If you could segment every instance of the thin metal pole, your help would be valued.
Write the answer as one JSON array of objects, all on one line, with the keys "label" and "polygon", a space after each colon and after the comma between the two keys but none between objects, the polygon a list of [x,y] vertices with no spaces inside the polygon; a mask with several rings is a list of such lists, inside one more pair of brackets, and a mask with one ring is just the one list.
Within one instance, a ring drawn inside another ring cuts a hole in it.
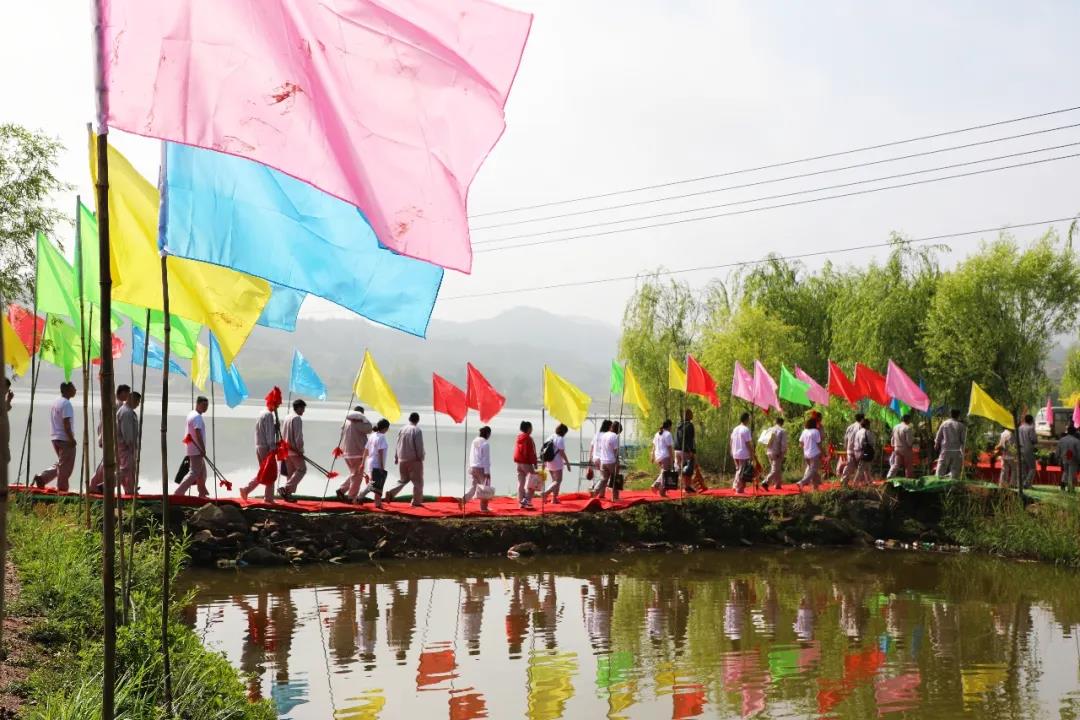
[{"label": "thin metal pole", "polygon": [[26,450],[26,484],[30,485],[31,475],[31,457],[33,440],[32,431],[32,424],[38,376],[40,365],[40,348],[38,348],[38,313],[37,290],[37,268],[35,263],[34,297],[33,310],[33,338],[31,350],[31,380],[30,403],[28,414],[26,433],[27,437]]},{"label": "thin metal pole", "polygon": [[[169,366],[171,350],[171,325],[167,261],[168,255],[161,255],[161,278],[163,294],[164,351],[160,435],[162,488],[161,497],[162,529],[163,547],[161,587],[161,638],[165,711],[167,718],[173,716],[172,685],[169,639],[171,561],[170,517],[168,475],[168,436]],[[164,157],[164,142],[162,148]]]},{"label": "thin metal pole", "polygon": [[[442,497],[442,486],[441,463],[441,455],[439,445],[438,425],[437,420],[438,412],[433,409],[433,414],[435,434],[435,442],[437,466],[437,474],[438,480],[439,496]],[[414,494],[415,492],[415,485],[414,487]]]},{"label": "thin metal pole", "polygon": [[[211,460],[214,466],[216,465],[216,396],[215,387],[213,381],[210,381],[211,391]],[[213,483],[214,489],[214,494],[215,502],[218,498],[218,492],[219,480],[216,476]],[[166,373],[168,369],[166,366]]]},{"label": "thin metal pole", "polygon": [[[96,456],[93,445],[89,442],[89,428],[94,416],[93,407],[94,399],[92,391],[93,376],[89,371],[90,358],[89,343],[84,341],[80,349],[82,358],[84,383],[84,422],[82,466],[88,474],[90,466],[96,466]],[[84,513],[86,530],[91,528],[91,514],[89,493],[87,485],[84,493]],[[87,322],[92,326],[94,313],[91,305]],[[84,490],[82,483],[82,473],[80,473],[80,493]],[[99,381],[99,392],[102,384]],[[104,405],[101,411],[104,412]]]},{"label": "thin metal pole", "polygon": [[[6,388],[0,388],[0,588],[6,588],[7,515],[8,511],[8,487],[10,452],[10,438]],[[0,650],[2,650],[4,641],[3,630],[5,611],[4,593],[0,591]],[[4,333],[0,331],[0,377],[6,377],[3,361],[4,354],[3,337]],[[0,293],[0,317],[4,316],[4,298]]]},{"label": "thin metal pole", "polygon": [[464,473],[461,508],[463,518],[465,514],[465,504],[464,497],[468,490],[469,480],[469,471],[470,467],[469,448],[470,448],[468,430],[468,408],[466,408],[466,413],[464,423]]}]

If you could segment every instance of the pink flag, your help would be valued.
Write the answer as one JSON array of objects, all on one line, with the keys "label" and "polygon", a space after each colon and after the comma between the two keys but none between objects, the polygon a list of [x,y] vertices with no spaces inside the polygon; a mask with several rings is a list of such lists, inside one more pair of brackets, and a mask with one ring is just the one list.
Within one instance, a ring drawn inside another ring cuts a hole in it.
[{"label": "pink flag", "polygon": [[753,403],[755,398],[753,386],[753,379],[747,370],[736,360],[734,367],[731,395],[747,401]]},{"label": "pink flag", "polygon": [[890,359],[887,366],[885,389],[889,396],[897,399],[909,406],[924,412],[929,408],[930,402],[925,392],[897,365]]},{"label": "pink flag", "polygon": [[1080,428],[1080,399],[1078,399],[1074,408],[1073,414],[1072,418],[1074,427]]},{"label": "pink flag", "polygon": [[759,361],[755,360],[754,366],[753,387],[754,398],[753,403],[765,410],[772,408],[782,412],[777,395],[777,384]]},{"label": "pink flag", "polygon": [[1048,396],[1044,412],[1045,412],[1046,423],[1050,428],[1052,435],[1054,426],[1054,419],[1052,399]]},{"label": "pink flag", "polygon": [[359,208],[383,244],[399,253],[468,273],[472,259],[466,212],[468,186],[505,127],[503,110],[523,52],[533,17],[483,0],[337,0],[333,2],[177,0],[164,4],[142,0],[101,0],[108,124],[130,132],[241,156],[292,175]]},{"label": "pink flag", "polygon": [[829,396],[828,391],[800,368],[796,364],[794,373],[797,379],[807,383],[809,386],[807,393],[810,400],[815,403],[828,406],[829,402]]}]

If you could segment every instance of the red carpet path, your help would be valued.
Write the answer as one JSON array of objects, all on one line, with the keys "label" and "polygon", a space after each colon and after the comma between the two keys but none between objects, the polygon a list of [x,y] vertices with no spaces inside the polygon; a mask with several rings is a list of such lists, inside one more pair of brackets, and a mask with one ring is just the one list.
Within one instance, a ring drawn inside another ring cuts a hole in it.
[{"label": "red carpet path", "polygon": [[[477,500],[469,501],[463,514],[457,498],[445,496],[425,502],[423,507],[412,507],[407,499],[386,503],[380,511],[370,501],[360,506],[340,502],[336,500],[300,499],[292,503],[279,499],[273,505],[253,498],[245,501],[238,498],[204,499],[192,496],[170,496],[170,504],[196,508],[207,503],[229,504],[241,507],[305,513],[322,512],[366,512],[420,518],[501,517],[519,517],[586,512],[621,510],[645,503],[679,501],[681,494],[673,491],[663,498],[649,490],[623,491],[619,501],[592,499],[586,492],[563,493],[560,504],[544,503],[542,511],[539,499],[534,500],[534,510],[521,509],[514,497],[497,496],[490,501],[490,512],[481,512]],[[793,496],[800,493],[795,484],[788,484],[778,491],[754,491],[748,488],[742,495],[729,488],[712,488],[702,493],[686,494],[686,498],[701,495],[709,497],[736,498],[751,500],[757,497]],[[12,486],[11,491],[43,498],[81,497],[74,493],[61,493],[52,489],[40,490],[23,486]],[[139,501],[149,503],[160,503],[160,495],[139,495]],[[839,483],[826,483],[820,487],[824,490],[836,488]]]}]

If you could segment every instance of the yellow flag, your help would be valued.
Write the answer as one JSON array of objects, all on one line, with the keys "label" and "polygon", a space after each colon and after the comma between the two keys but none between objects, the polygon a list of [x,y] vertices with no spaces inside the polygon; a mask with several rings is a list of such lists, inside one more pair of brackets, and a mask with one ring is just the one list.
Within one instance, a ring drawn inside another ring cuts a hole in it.
[{"label": "yellow flag", "polygon": [[589,407],[591,403],[591,398],[577,387],[552,371],[545,364],[544,371],[543,403],[552,416],[572,429],[579,429],[586,418]]},{"label": "yellow flag", "polygon": [[994,421],[1006,428],[1011,429],[1015,427],[1013,419],[1010,413],[993,399],[976,383],[972,381],[969,409],[968,414],[984,417]]},{"label": "yellow flag", "polygon": [[201,390],[205,391],[206,387],[206,383],[210,373],[209,348],[201,343],[197,343],[195,352],[191,362],[191,378],[193,383]]},{"label": "yellow flag", "polygon": [[630,367],[626,365],[625,372],[624,394],[623,398],[626,403],[634,405],[639,408],[642,413],[647,416],[649,414],[651,407]]},{"label": "yellow flag", "polygon": [[[134,169],[124,156],[110,146],[108,150],[110,255],[113,280],[112,296],[117,300],[145,308],[163,310],[160,255],[158,244],[158,219],[160,199],[157,189]],[[171,313],[209,327],[219,342],[225,363],[230,365],[250,334],[271,294],[270,284],[265,280],[219,266],[171,256],[167,264]],[[90,165],[92,179],[97,180],[95,135],[90,136]]]},{"label": "yellow flag", "polygon": [[2,320],[3,344],[4,348],[3,359],[4,364],[11,366],[14,373],[19,376],[23,376],[29,368],[30,358],[27,350],[5,315]]},{"label": "yellow flag", "polygon": [[354,392],[359,399],[371,405],[385,418],[392,423],[396,422],[400,419],[401,411],[395,394],[381,373],[369,351],[365,351],[363,362],[354,387]]},{"label": "yellow flag", "polygon": [[673,358],[669,356],[668,377],[669,388],[685,392],[686,391],[687,379],[685,371]]}]

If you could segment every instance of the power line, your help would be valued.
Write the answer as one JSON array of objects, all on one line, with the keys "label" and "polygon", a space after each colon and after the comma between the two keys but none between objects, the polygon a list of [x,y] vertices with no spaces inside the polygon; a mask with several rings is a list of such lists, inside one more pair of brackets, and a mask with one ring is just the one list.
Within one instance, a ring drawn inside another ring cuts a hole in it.
[{"label": "power line", "polygon": [[555,238],[499,247],[477,250],[476,254],[518,249],[595,237],[600,237],[628,232],[702,221],[803,205],[824,201],[870,194],[883,191],[928,184],[948,180],[974,176],[1079,157],[1080,152],[1068,155],[1060,156],[999,167],[887,186],[789,202],[698,217],[673,220],[628,228],[620,228],[559,238]]},{"label": "power line", "polygon": [[713,210],[852,187],[975,165],[990,162],[1020,157],[1077,146],[1080,142],[1074,142],[1002,155],[955,163],[942,166],[824,186],[817,187],[699,207],[621,219],[603,221],[591,224],[544,230],[496,238],[474,241],[474,246],[527,238],[546,236],[564,232],[572,232],[632,222],[638,222]]},{"label": "power line", "polygon": [[794,260],[827,255],[832,255],[893,246],[897,244],[910,245],[964,237],[1009,229],[1015,229],[1047,225],[1063,222],[1071,222],[1075,217],[1063,217],[1054,219],[1016,224],[1005,227],[986,228],[938,235],[914,239],[883,242],[789,255],[765,257],[757,260],[741,261],[671,270],[661,270],[654,273],[644,273],[531,287],[500,290],[441,298],[439,302],[539,291],[626,281],[639,279],[644,275],[668,276],[692,272],[717,270],[754,265],[779,260]]},{"label": "power line", "polygon": [[912,159],[1035,136],[1080,127],[1080,122],[1067,125],[969,143],[904,155],[775,178],[686,193],[636,201],[585,210],[574,211],[560,214],[505,222],[471,228],[473,232],[592,214],[701,196],[794,180]]},{"label": "power line", "polygon": [[469,217],[476,218],[555,206],[589,200],[599,199],[642,191],[651,190],[765,170],[772,169],[891,147],[979,130],[1002,126],[1080,110],[1080,105],[1046,112],[910,138],[786,161],[708,175],[584,196],[475,214]]}]

